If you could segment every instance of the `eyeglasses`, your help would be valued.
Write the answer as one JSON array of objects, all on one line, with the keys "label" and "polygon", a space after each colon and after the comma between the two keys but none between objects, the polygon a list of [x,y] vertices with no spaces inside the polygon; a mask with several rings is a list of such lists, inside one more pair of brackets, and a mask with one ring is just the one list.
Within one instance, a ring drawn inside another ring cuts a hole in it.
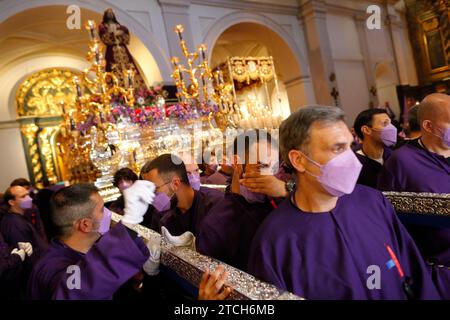
[{"label": "eyeglasses", "polygon": [[155,189],[157,191],[162,187],[172,182],[170,181],[167,182],[159,186],[156,186]]}]

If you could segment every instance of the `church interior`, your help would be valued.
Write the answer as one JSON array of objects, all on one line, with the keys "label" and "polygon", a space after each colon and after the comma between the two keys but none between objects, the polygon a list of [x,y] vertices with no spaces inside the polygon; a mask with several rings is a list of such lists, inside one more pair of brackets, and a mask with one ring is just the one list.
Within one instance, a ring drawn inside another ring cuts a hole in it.
[{"label": "church interior", "polygon": [[[0,239],[9,247],[1,259],[20,256],[24,269],[15,277],[0,263],[0,297],[22,300],[159,299],[264,300],[343,299],[347,300],[450,299],[450,0],[130,0],[1,0],[0,5],[0,194]],[[69,247],[77,256],[72,265],[92,266],[81,270],[81,277],[43,266]],[[302,243],[317,243],[318,252],[333,244],[327,257],[344,270],[341,277],[327,272],[313,276],[312,260],[319,270],[329,270],[327,259]],[[102,201],[99,221],[80,216],[86,191],[91,202]],[[332,137],[348,142],[344,149],[317,156]],[[262,166],[259,154],[264,142],[278,160]],[[258,164],[249,164],[251,140],[251,132],[257,132]],[[244,157],[235,155],[241,133],[245,139]],[[89,284],[82,275],[91,271],[102,275]],[[384,283],[394,286],[384,291],[375,277],[377,269]],[[322,216],[320,224],[307,217],[309,211]],[[350,219],[350,211],[373,217]],[[80,283],[93,288],[88,294],[76,286]],[[295,221],[294,208],[304,216]],[[302,269],[298,276],[289,274],[297,267]],[[52,283],[44,288],[41,282],[51,278]],[[93,241],[88,248],[80,249],[85,242]],[[12,232],[22,222],[25,227]],[[364,250],[375,252],[368,258]],[[362,239],[359,247],[350,245]],[[114,261],[123,263],[115,269]],[[261,132],[269,133],[263,140]]]}]

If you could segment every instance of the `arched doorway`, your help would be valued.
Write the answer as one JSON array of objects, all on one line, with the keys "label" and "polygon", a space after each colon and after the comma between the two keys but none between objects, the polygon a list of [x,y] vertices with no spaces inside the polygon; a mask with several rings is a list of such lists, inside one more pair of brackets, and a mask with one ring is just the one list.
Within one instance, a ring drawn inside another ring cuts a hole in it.
[{"label": "arched doorway", "polygon": [[[46,6],[19,0],[0,13],[0,42],[2,46],[0,53],[0,121],[9,121],[19,123],[20,127],[12,129],[18,140],[10,143],[19,144],[21,137],[25,158],[7,161],[16,164],[9,170],[19,172],[24,176],[22,167],[27,166],[29,178],[39,186],[47,183],[51,184],[64,179],[64,169],[56,149],[61,112],[59,110],[55,113],[51,111],[55,104],[50,101],[39,101],[42,112],[22,112],[18,99],[21,92],[29,92],[25,87],[31,84],[31,79],[50,70],[68,70],[75,74],[88,67],[89,63],[85,59],[88,49],[89,35],[83,24],[89,20],[101,21],[102,15],[102,9],[96,8],[87,9],[82,6],[90,7],[103,1],[93,1],[89,3],[80,3],[81,11],[81,29],[67,29],[66,21],[68,16],[66,12],[67,6],[78,2],[65,3],[65,1],[47,1]],[[156,60],[146,44],[132,32],[134,25],[130,30],[130,42],[129,49],[138,64],[147,83],[151,85],[162,80],[161,72]],[[1,137],[4,132],[0,131],[1,148],[6,147],[8,142]],[[54,77],[50,75],[45,81],[51,82],[60,80],[59,75]],[[54,97],[48,94],[48,98],[54,98],[59,101],[61,94]],[[128,27],[127,23],[118,18],[120,22]],[[147,35],[144,41],[148,42],[151,37]],[[162,57],[157,51],[157,56]]]},{"label": "arched doorway", "polygon": [[[286,117],[292,111],[303,105],[310,103],[310,93],[302,81],[299,81],[302,77],[303,72],[298,62],[298,58],[287,43],[279,34],[263,24],[252,22],[242,22],[233,25],[227,28],[217,37],[211,50],[210,58],[211,66],[214,67],[227,61],[227,58],[235,56],[244,57],[272,56],[274,60],[282,102],[280,113]],[[269,88],[269,96],[273,96],[275,89],[273,85]],[[252,96],[256,93],[250,93]]]}]

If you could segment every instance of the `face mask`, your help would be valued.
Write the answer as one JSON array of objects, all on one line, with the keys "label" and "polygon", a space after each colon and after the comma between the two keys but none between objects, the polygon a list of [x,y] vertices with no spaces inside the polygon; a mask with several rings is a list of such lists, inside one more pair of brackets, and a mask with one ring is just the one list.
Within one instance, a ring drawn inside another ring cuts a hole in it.
[{"label": "face mask", "polygon": [[197,191],[200,190],[201,181],[200,180],[200,175],[196,172],[194,173],[188,173],[188,176],[189,182],[192,188]]},{"label": "face mask", "polygon": [[385,146],[389,147],[393,145],[397,142],[397,129],[394,125],[390,124],[389,124],[381,130],[372,129],[376,131],[381,131],[380,137],[382,141]]},{"label": "face mask", "polygon": [[339,197],[345,194],[350,194],[354,189],[362,167],[362,165],[357,158],[351,149],[347,150],[329,161],[323,166],[304,155],[309,161],[319,167],[321,172],[319,176],[314,175],[307,171],[307,173],[317,178],[325,190],[334,196]]},{"label": "face mask", "polygon": [[109,231],[111,222],[111,212],[109,209],[105,208],[103,210],[103,215],[98,231],[101,235],[103,235]]},{"label": "face mask", "polygon": [[256,193],[249,190],[248,189],[247,187],[241,185],[240,188],[240,194],[245,198],[247,202],[252,203],[262,203],[265,201],[266,197],[264,194],[260,193]]},{"label": "face mask", "polygon": [[170,202],[171,200],[167,194],[163,192],[158,192],[156,194],[152,204],[155,209],[160,212],[168,210],[170,207]]},{"label": "face mask", "polygon": [[28,209],[32,208],[33,203],[31,202],[33,201],[31,197],[30,196],[26,196],[26,197],[21,200],[20,199],[19,207],[22,209]]},{"label": "face mask", "polygon": [[[432,134],[442,139],[443,143],[449,147],[450,147],[450,127],[446,129],[445,129],[441,136],[440,135]],[[441,131],[440,129],[439,131]]]}]

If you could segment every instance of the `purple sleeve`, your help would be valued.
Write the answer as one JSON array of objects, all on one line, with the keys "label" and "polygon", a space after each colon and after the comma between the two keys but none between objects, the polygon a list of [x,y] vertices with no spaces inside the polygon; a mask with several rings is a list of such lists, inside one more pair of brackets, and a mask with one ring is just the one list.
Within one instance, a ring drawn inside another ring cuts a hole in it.
[{"label": "purple sleeve", "polygon": [[124,283],[138,272],[149,256],[149,252],[142,239],[138,238],[133,239],[130,235],[128,230],[120,223],[113,228],[98,241],[78,264],[81,278],[81,285],[79,289],[69,289],[67,284],[71,274],[64,274],[59,282],[53,295],[53,298],[59,300],[66,300],[111,299],[116,290]]},{"label": "purple sleeve", "polygon": [[0,277],[4,277],[8,278],[19,272],[20,272],[22,264],[21,258],[16,254],[11,254],[9,253],[8,255],[4,255],[0,256]]}]

